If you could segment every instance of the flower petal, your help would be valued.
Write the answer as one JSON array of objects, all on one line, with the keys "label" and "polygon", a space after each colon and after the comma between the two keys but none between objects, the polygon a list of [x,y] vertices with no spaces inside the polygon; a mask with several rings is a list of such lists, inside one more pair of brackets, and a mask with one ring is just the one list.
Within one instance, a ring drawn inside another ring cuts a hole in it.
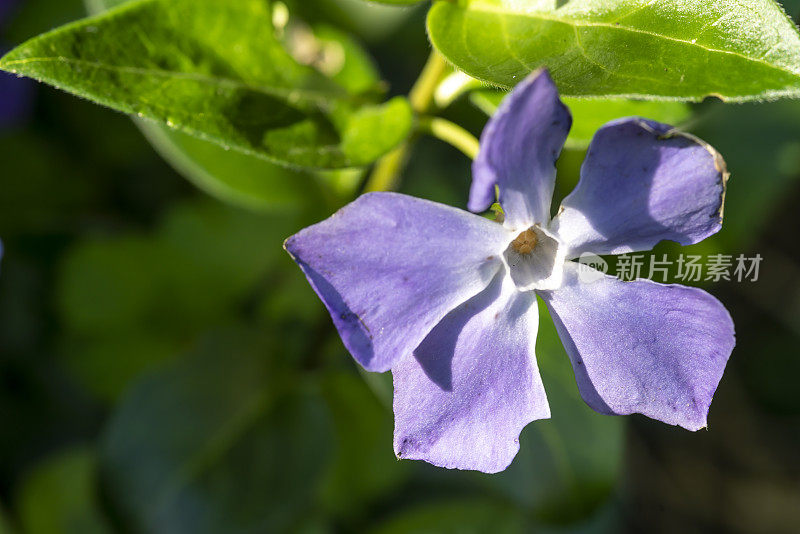
[{"label": "flower petal", "polygon": [[601,413],[621,415],[637,413],[694,431],[706,427],[709,407],[735,342],[733,323],[727,311],[719,301],[700,289],[675,285],[664,285],[645,280],[623,282],[613,277],[604,276],[594,283],[581,282],[576,264],[568,261],[563,288],[539,293],[550,310],[558,332],[570,357],[582,397],[592,408]]},{"label": "flower petal", "polygon": [[550,208],[556,174],[555,163],[560,154],[572,123],[571,115],[559,98],[557,88],[546,71],[536,71],[520,83],[504,100],[482,134],[480,151],[473,165],[473,176],[468,207],[471,211],[480,212],[489,208],[495,199],[495,186],[499,187],[499,201],[505,211],[506,223],[511,229],[524,230],[536,223],[544,225],[550,221]]},{"label": "flower petal", "polygon": [[360,364],[370,371],[387,371],[398,358],[411,353],[437,323],[450,311],[485,288],[502,265],[501,254],[513,236],[499,224],[455,208],[395,193],[373,193],[364,195],[324,221],[303,230],[286,241],[285,247],[305,273],[309,281],[328,309],[345,345]]},{"label": "flower petal", "polygon": [[538,321],[538,311],[535,294],[518,292],[508,276],[501,272],[486,290],[454,310],[434,328],[413,354],[402,359],[392,370],[394,380],[395,452],[398,458],[424,460],[440,467],[476,470],[491,473],[502,471],[509,465],[519,450],[519,433],[529,422],[551,416],[535,358],[534,350]]},{"label": "flower petal", "polygon": [[717,232],[721,227],[725,186],[728,176],[723,159],[713,148],[693,136],[676,131],[670,126],[638,118],[628,118],[609,123],[597,132],[589,148],[578,185],[564,200],[550,227],[570,250],[567,257],[574,258],[585,252],[600,254],[617,254],[650,249],[662,240],[672,240],[684,245],[696,243]]}]

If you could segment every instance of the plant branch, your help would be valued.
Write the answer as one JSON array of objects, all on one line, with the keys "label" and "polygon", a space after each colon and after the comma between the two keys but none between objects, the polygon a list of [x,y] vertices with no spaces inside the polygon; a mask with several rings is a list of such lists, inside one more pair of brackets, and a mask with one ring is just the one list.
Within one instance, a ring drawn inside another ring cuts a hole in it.
[{"label": "plant branch", "polygon": [[445,59],[435,50],[432,51],[420,75],[409,93],[409,99],[412,109],[419,114],[424,114],[430,112],[434,103],[434,94],[439,83],[444,77],[447,71],[447,65]]},{"label": "plant branch", "polygon": [[419,120],[419,130],[443,141],[455,147],[472,160],[476,158],[479,148],[479,141],[469,132],[459,125],[445,119],[437,117],[424,117]]},{"label": "plant branch", "polygon": [[[434,108],[434,94],[437,86],[447,72],[447,65],[445,60],[437,51],[433,50],[409,94],[409,101],[414,112],[419,115],[428,113]],[[384,156],[377,162],[364,188],[364,192],[385,191],[394,190],[398,187],[400,176],[407,162],[411,147],[416,138],[412,137]]]}]

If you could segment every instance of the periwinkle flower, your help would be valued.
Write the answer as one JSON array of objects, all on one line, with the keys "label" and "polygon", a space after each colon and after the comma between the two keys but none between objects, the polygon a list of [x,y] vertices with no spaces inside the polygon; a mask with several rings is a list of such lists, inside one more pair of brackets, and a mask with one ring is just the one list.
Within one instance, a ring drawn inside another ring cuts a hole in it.
[{"label": "periwinkle flower", "polygon": [[519,449],[519,433],[530,422],[551,416],[534,354],[538,322],[537,295],[545,302],[572,363],[580,392],[586,403],[601,414],[639,414],[694,431],[705,427],[710,403],[735,342],[730,315],[719,301],[700,289],[641,280],[628,282],[597,272],[589,284],[574,260],[584,253],[615,254],[647,250],[665,239],[686,245],[698,242],[720,230],[726,175],[723,159],[708,145],[671,127],[639,118],[619,119],[600,128],[590,145],[576,189],[565,198],[554,219],[550,211],[557,161],[572,120],[547,72],[539,72],[522,82],[505,100],[482,134],[480,152],[474,164],[468,209],[483,213],[495,201],[496,189],[506,218],[502,224],[458,209],[395,193],[365,194],[324,221],[295,234],[284,244],[328,309],[347,349],[367,371],[392,371],[394,383],[395,451],[398,458],[420,459],[442,467],[497,472],[507,468]]}]

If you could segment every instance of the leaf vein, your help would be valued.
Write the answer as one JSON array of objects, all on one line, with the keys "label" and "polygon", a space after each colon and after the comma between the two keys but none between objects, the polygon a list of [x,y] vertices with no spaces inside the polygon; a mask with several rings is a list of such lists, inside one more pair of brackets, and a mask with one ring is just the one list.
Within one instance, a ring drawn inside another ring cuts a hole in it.
[{"label": "leaf vein", "polygon": [[[554,16],[543,12],[518,13],[519,16],[538,19],[549,22],[558,23],[574,27],[597,28],[604,28],[645,35],[683,44],[698,48],[707,52],[728,55],[763,65],[772,69],[796,76],[800,75],[800,69],[791,69],[785,66],[765,61],[763,58],[753,57],[735,51],[719,49],[703,45],[703,44],[634,27],[607,22],[572,20]],[[501,17],[508,16],[508,13],[491,7],[487,5],[481,5],[476,7],[472,6],[468,7],[469,11],[495,14]]]},{"label": "leaf vein", "polygon": [[111,65],[104,63],[61,56],[52,56],[48,57],[33,57],[7,61],[0,63],[0,67],[15,72],[14,67],[38,63],[64,63],[68,65],[81,66],[126,74],[135,74],[186,80],[229,88],[255,90],[274,97],[279,97],[292,103],[304,98],[308,101],[323,105],[330,101],[331,97],[342,99],[343,95],[292,88],[284,88],[259,84],[249,84],[243,81],[190,72],[168,71],[160,69],[141,67]]}]

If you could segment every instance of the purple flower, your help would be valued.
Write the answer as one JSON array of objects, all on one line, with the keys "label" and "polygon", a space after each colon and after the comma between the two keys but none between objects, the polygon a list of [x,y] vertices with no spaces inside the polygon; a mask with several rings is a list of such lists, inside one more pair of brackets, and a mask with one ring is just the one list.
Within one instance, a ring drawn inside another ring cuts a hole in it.
[{"label": "purple flower", "polygon": [[469,209],[484,212],[495,200],[496,189],[506,217],[503,224],[458,209],[394,193],[367,193],[326,220],[291,236],[284,244],[327,307],[346,347],[366,370],[381,372],[392,370],[394,382],[395,452],[398,458],[421,459],[441,467],[498,472],[509,466],[519,448],[519,433],[530,422],[551,415],[534,354],[538,321],[537,294],[547,305],[572,363],[582,398],[599,413],[619,415],[637,413],[694,431],[705,427],[709,406],[735,342],[731,317],[718,300],[699,289],[640,280],[627,283],[595,271],[590,284],[574,260],[583,253],[612,254],[646,250],[665,239],[691,245],[719,231],[727,173],[722,158],[707,144],[668,126],[638,118],[620,119],[598,130],[582,168],[580,182],[551,220],[550,204],[555,182],[555,164],[571,126],[571,118],[547,72],[532,74],[507,97],[483,133],[480,152],[474,164]]}]

